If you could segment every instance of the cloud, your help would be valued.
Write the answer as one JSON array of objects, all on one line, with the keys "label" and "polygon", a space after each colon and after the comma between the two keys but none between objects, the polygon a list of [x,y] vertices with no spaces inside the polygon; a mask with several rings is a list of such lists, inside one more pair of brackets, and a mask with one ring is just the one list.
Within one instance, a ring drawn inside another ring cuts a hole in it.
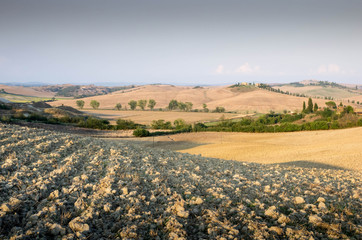
[{"label": "cloud", "polygon": [[217,74],[221,74],[224,73],[224,66],[222,65],[218,65],[217,69],[216,67],[216,72]]},{"label": "cloud", "polygon": [[317,71],[318,74],[327,74],[331,73],[335,74],[344,73],[344,71],[342,71],[340,66],[336,64],[330,64],[326,65],[323,65],[319,66],[318,70]]},{"label": "cloud", "polygon": [[236,73],[252,73],[256,72],[260,70],[260,67],[258,66],[253,66],[255,67],[250,66],[248,62],[246,62],[235,70]]}]

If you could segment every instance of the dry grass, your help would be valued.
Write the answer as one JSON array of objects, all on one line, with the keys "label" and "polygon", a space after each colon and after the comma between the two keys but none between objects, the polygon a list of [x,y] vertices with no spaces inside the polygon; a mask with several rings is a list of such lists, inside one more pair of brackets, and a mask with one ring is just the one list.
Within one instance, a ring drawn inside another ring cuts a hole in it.
[{"label": "dry grass", "polygon": [[[195,154],[200,154],[206,157],[212,157],[233,160],[271,164],[275,163],[301,165],[320,166],[328,168],[339,168],[362,171],[362,144],[361,140],[362,132],[362,128],[357,128],[338,130],[302,132],[284,133],[217,133],[210,132],[206,133],[192,133],[175,135],[168,137],[167,136],[155,137],[155,146],[157,147]],[[152,138],[150,138],[145,141],[139,143],[146,146],[152,146]]]},{"label": "dry grass", "polygon": [[219,120],[223,115],[226,119],[244,116],[239,114],[225,113],[215,113],[193,112],[180,112],[158,111],[127,111],[105,110],[85,110],[84,112],[88,114],[94,115],[110,120],[111,124],[115,124],[115,121],[120,118],[124,119],[131,120],[137,123],[149,125],[153,120],[163,119],[163,120],[172,122],[177,119],[180,118],[184,119],[187,123],[202,122],[212,121]]},{"label": "dry grass", "polygon": [[[248,92],[242,92],[234,91],[226,86],[197,88],[180,86],[160,85],[148,85],[138,87],[132,90],[115,92],[107,95],[84,98],[86,108],[90,108],[90,100],[96,100],[100,102],[100,108],[105,109],[114,109],[117,103],[121,103],[123,107],[129,108],[128,103],[130,100],[149,99],[155,99],[157,103],[155,109],[167,107],[170,100],[174,99],[185,102],[193,102],[193,109],[202,109],[203,103],[206,103],[209,109],[212,110],[219,106],[225,107],[227,111],[246,111],[268,112],[271,110],[278,111],[289,110],[293,111],[302,108],[303,101],[307,101],[307,98],[296,97],[267,91],[260,89]],[[63,100],[52,103],[52,105],[58,106],[62,104],[74,107],[76,107],[76,100]],[[323,106],[325,101],[320,99],[316,100],[319,106]]]},{"label": "dry grass", "polygon": [[331,96],[336,99],[340,99],[353,97],[357,95],[359,95],[358,94],[348,91],[350,90],[329,87],[317,86],[311,86],[297,87],[289,85],[285,85],[287,86],[275,87],[276,89],[278,88],[283,91],[288,91],[294,93],[307,94],[305,95],[312,96],[324,96],[328,97]]}]

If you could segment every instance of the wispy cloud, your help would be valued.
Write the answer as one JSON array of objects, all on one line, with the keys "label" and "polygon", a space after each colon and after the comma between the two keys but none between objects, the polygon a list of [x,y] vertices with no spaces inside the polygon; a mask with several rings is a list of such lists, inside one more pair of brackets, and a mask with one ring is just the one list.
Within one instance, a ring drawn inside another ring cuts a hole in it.
[{"label": "wispy cloud", "polygon": [[236,73],[254,73],[260,70],[260,67],[258,66],[252,66],[247,62],[246,62],[235,70]]},{"label": "wispy cloud", "polygon": [[223,74],[224,72],[224,66],[220,64],[220,66],[219,64],[217,68],[216,69],[216,73],[219,74]]},{"label": "wispy cloud", "polygon": [[318,68],[317,73],[320,74],[343,74],[344,72],[339,65],[335,64],[329,64],[327,65],[323,64],[325,65],[320,65]]}]

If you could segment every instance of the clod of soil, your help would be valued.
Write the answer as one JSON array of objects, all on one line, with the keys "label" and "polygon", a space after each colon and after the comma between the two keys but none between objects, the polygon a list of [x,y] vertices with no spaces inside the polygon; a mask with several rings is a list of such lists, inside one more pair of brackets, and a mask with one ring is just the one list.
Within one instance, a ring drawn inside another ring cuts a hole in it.
[{"label": "clod of soil", "polygon": [[293,168],[286,166],[269,166],[210,158],[140,147],[126,143],[112,143],[101,140],[31,128],[0,124],[0,239],[46,239],[50,238],[65,239],[212,239],[341,239],[358,239],[362,238],[361,213],[361,196],[362,192],[361,177],[358,172],[339,170]]}]

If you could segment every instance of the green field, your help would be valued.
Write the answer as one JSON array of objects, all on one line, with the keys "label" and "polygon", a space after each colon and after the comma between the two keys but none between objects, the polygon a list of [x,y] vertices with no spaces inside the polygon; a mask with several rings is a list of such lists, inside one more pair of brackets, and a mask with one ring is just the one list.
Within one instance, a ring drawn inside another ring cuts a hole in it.
[{"label": "green field", "polygon": [[[3,98],[8,100],[12,102],[19,103],[36,102],[41,101],[45,101],[52,100],[52,98],[46,97],[45,97],[27,96],[23,95],[7,93],[0,93],[0,98]],[[55,98],[55,100],[65,100],[70,98]]]}]

